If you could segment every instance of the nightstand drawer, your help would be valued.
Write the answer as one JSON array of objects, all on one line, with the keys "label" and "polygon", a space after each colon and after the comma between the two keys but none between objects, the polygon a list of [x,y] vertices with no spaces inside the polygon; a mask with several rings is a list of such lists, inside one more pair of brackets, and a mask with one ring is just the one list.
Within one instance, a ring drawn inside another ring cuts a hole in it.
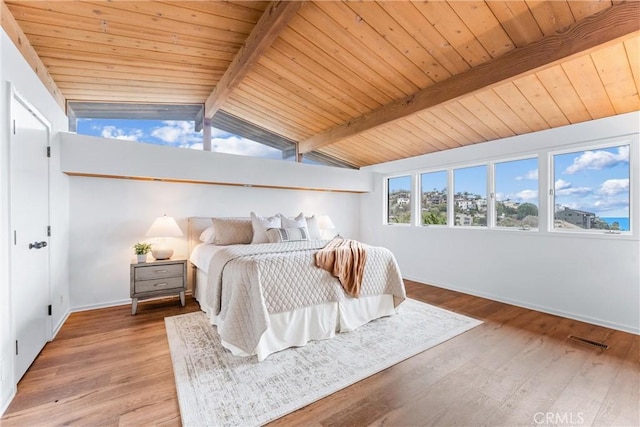
[{"label": "nightstand drawer", "polygon": [[135,269],[135,281],[144,280],[150,280],[158,278],[164,278],[180,276],[180,279],[183,275],[184,265],[185,264],[181,263],[179,264],[157,265],[152,265],[141,267]]},{"label": "nightstand drawer", "polygon": [[161,291],[171,289],[179,289],[184,287],[184,281],[182,276],[178,277],[173,277],[169,278],[152,280],[136,281],[134,287],[135,285],[135,293],[155,291]]}]

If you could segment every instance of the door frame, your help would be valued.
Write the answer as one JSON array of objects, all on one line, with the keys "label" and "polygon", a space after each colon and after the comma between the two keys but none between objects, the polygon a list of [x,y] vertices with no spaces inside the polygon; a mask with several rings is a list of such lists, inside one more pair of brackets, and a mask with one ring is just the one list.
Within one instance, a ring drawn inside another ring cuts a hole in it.
[{"label": "door frame", "polygon": [[[26,97],[16,90],[13,84],[9,82],[9,93],[8,114],[9,118],[8,175],[8,190],[9,209],[7,213],[8,217],[9,233],[10,238],[8,255],[9,285],[9,311],[11,343],[15,342],[17,334],[15,322],[15,316],[13,296],[14,292],[13,274],[12,267],[14,257],[13,228],[12,208],[11,204],[13,188],[12,175],[13,166],[11,161],[13,153],[13,148],[15,141],[13,130],[15,114],[14,101],[20,104],[27,110],[46,128],[47,138],[47,147],[51,147],[52,135],[52,124],[40,111],[31,104]],[[51,206],[50,181],[50,163],[48,160],[47,165],[47,215],[48,221],[50,224]],[[48,273],[47,274],[47,299],[51,301],[51,246],[47,252]],[[53,336],[53,328],[51,315],[47,319],[46,337],[47,341],[51,341]],[[11,360],[11,368],[12,376],[15,369],[15,353]],[[14,377],[14,384],[18,383]]]}]

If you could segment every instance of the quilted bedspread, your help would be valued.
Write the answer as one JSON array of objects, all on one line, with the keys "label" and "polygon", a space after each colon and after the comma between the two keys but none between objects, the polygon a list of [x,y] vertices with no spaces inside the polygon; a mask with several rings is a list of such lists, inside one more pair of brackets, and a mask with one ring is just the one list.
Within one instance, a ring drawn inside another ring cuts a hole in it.
[{"label": "quilted bedspread", "polygon": [[[210,261],[206,294],[206,302],[212,315],[221,317],[223,327],[217,327],[222,339],[249,353],[255,349],[262,335],[269,326],[269,314],[283,312],[326,302],[338,302],[351,298],[344,291],[340,282],[327,271],[315,266],[315,253],[329,241],[300,241],[296,242],[243,245],[233,245],[217,252]],[[395,306],[399,305],[406,297],[403,281],[396,261],[390,251],[384,248],[364,245],[368,249],[360,296],[393,294]]]}]

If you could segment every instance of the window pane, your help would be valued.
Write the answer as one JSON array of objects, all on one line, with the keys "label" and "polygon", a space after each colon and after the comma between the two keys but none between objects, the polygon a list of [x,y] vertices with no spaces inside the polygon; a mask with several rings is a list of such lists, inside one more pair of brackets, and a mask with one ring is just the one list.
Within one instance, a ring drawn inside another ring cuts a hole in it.
[{"label": "window pane", "polygon": [[616,147],[582,151],[553,156],[554,164],[555,212],[554,229],[592,229],[630,231],[630,187],[629,144]]},{"label": "window pane", "polygon": [[411,223],[411,202],[410,198],[411,194],[411,180],[410,176],[401,176],[403,177],[388,178],[388,223]]},{"label": "window pane", "polygon": [[538,228],[538,169],[537,158],[497,163],[495,165],[495,209],[496,225],[500,227]]},{"label": "window pane", "polygon": [[421,225],[447,225],[447,172],[445,171],[434,172],[421,174]]},{"label": "window pane", "polygon": [[[87,135],[161,145],[202,150],[203,146],[203,131],[195,132],[194,121],[154,120],[98,119],[84,119],[80,118],[77,122],[77,133]],[[276,159],[282,159],[284,153],[280,150],[212,127],[211,132],[211,144],[213,152]]]},{"label": "window pane", "polygon": [[469,168],[454,169],[454,200],[455,226],[487,226],[487,199],[486,194],[487,166],[483,165]]}]

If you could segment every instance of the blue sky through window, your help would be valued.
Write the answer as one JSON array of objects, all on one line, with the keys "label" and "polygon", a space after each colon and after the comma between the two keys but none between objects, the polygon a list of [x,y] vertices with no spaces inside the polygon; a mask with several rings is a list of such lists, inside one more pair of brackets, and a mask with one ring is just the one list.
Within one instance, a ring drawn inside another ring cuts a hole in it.
[{"label": "blue sky through window", "polygon": [[[112,119],[77,119],[77,133],[87,135],[148,143],[169,146],[202,150],[203,146],[203,132],[195,132],[193,122],[186,121],[134,120]],[[229,133],[212,127],[212,151],[223,153],[277,159],[282,159],[282,151],[267,146]]]}]

